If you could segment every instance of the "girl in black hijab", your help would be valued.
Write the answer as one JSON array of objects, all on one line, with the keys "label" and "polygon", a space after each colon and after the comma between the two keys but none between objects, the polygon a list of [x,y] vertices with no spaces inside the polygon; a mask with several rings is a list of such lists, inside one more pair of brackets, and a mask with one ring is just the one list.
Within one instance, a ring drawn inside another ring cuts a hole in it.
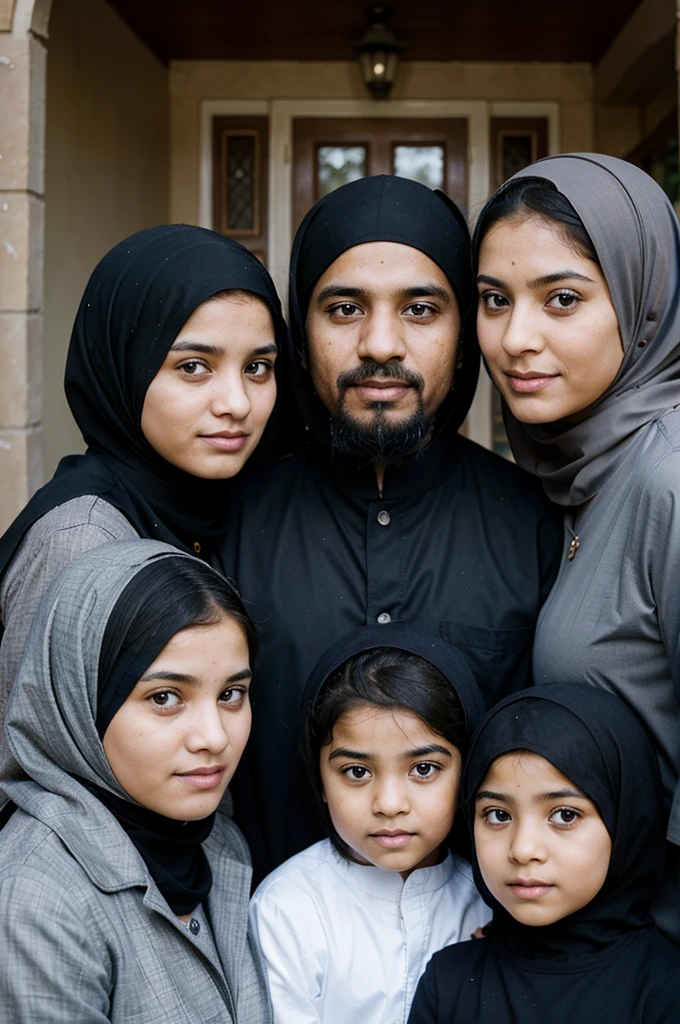
[{"label": "girl in black hijab", "polygon": [[186,225],[171,225],[146,229],[120,243],[103,258],[91,276],[76,316],[67,359],[65,386],[68,403],[88,447],[85,454],[63,458],[53,479],[37,493],[0,541],[0,608],[4,633],[0,655],[0,722],[4,716],[8,688],[16,673],[32,615],[53,576],[78,553],[110,540],[140,537],[160,540],[211,561],[213,545],[226,520],[226,502],[230,478],[238,472],[259,441],[275,401],[274,361],[285,332],[279,301],[269,274],[259,261],[241,245],[214,232]]},{"label": "girl in black hijab", "polygon": [[660,883],[665,848],[659,775],[652,744],[635,714],[618,698],[583,684],[552,684],[507,699],[490,712],[473,740],[464,774],[462,798],[475,843],[473,866],[479,889],[494,913],[486,938],[452,946],[433,956],[418,989],[408,1024],[469,1024],[569,1024],[577,1019],[582,1024],[663,1024],[680,1019],[680,952],[654,929],[649,910]]}]

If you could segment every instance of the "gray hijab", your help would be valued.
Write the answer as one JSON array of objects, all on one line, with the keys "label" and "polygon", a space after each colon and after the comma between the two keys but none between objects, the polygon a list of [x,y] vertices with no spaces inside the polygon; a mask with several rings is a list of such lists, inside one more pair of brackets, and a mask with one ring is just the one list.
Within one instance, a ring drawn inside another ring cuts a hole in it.
[{"label": "gray hijab", "polygon": [[619,373],[607,391],[592,405],[585,421],[571,426],[564,422],[536,425],[522,424],[504,407],[504,418],[512,450],[519,465],[541,478],[549,498],[559,505],[577,506],[593,497],[626,454],[629,445],[644,426],[680,403],[680,227],[675,210],[659,186],[644,171],[621,159],[588,153],[548,157],[520,171],[514,178],[530,176],[547,179],[571,202],[589,233],[609,287],[625,353]]},{"label": "gray hijab", "polygon": [[[12,691],[5,724],[5,737],[0,794],[0,807],[11,801],[43,821],[45,811],[55,803],[47,798],[51,794],[62,795],[88,815],[92,825],[105,811],[97,799],[77,780],[83,780],[130,801],[109,767],[96,727],[99,658],[105,627],[118,597],[134,576],[154,559],[167,556],[190,558],[171,546],[156,541],[138,540],[104,544],[79,556],[56,577],[39,606],[28,637],[22,663]],[[14,763],[8,766],[7,753]]]}]

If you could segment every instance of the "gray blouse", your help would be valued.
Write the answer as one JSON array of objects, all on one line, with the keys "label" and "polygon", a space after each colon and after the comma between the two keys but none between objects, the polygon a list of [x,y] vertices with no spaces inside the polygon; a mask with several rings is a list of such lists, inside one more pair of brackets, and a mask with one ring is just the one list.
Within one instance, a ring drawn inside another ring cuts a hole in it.
[{"label": "gray blouse", "polygon": [[[572,512],[566,516],[563,558],[556,582],[538,620],[534,651],[534,679],[537,684],[570,680],[585,681],[616,693],[635,709],[649,728],[656,746],[670,821],[667,839],[680,847],[680,559],[680,410],[673,410],[642,428],[624,458],[576,523]],[[668,870],[675,875],[674,888],[680,894],[680,851],[671,848]],[[680,937],[680,900],[676,905],[673,932]],[[574,535],[578,534],[578,548],[572,560],[568,558]]]}]

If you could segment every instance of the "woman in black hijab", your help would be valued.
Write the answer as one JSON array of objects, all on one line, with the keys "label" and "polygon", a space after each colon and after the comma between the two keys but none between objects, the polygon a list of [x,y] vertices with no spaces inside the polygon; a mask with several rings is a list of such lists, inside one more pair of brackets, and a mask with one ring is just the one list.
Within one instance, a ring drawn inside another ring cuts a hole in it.
[{"label": "woman in black hijab", "polygon": [[238,243],[206,229],[183,225],[149,228],[121,242],[102,259],[90,278],[75,320],[67,360],[65,386],[67,401],[88,447],[85,454],[63,458],[53,479],[37,493],[0,541],[0,608],[4,632],[0,655],[0,722],[4,716],[8,688],[16,673],[32,615],[53,576],[77,554],[106,541],[139,537],[160,540],[212,562],[213,543],[225,525],[228,485],[257,445],[276,399],[274,361],[286,329],[270,275],[258,260]]},{"label": "woman in black hijab", "polygon": [[[436,1022],[490,1024],[604,1024],[608,1022],[663,1024],[680,1018],[680,952],[654,928],[649,910],[662,878],[664,828],[658,767],[651,742],[635,714],[618,698],[583,684],[552,684],[507,699],[490,712],[474,738],[465,771],[462,797],[475,842],[474,869],[479,889],[494,913],[487,937],[444,949],[433,957],[418,988],[408,1024],[432,1024]],[[521,808],[521,787],[544,790],[533,798],[539,829]],[[576,857],[605,850],[574,878]],[[507,853],[504,869],[494,857],[493,846],[500,841]],[[499,783],[504,768],[512,776],[508,788]]]}]

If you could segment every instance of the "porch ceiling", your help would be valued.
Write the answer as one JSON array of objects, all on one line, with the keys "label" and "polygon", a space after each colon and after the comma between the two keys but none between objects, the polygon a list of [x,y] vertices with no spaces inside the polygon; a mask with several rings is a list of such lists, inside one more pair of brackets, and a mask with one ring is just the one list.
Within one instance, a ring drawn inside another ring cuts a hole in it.
[{"label": "porch ceiling", "polygon": [[[354,0],[256,0],[246,3],[223,0],[107,0],[154,53],[165,62],[172,59],[289,60],[345,60],[353,56],[352,44],[365,31],[365,3]],[[417,60],[530,61],[597,61],[641,0],[570,0],[569,4],[530,0],[512,3],[507,0],[487,0],[482,4],[468,0],[404,0],[396,4],[392,27],[405,44],[404,59]]]}]

